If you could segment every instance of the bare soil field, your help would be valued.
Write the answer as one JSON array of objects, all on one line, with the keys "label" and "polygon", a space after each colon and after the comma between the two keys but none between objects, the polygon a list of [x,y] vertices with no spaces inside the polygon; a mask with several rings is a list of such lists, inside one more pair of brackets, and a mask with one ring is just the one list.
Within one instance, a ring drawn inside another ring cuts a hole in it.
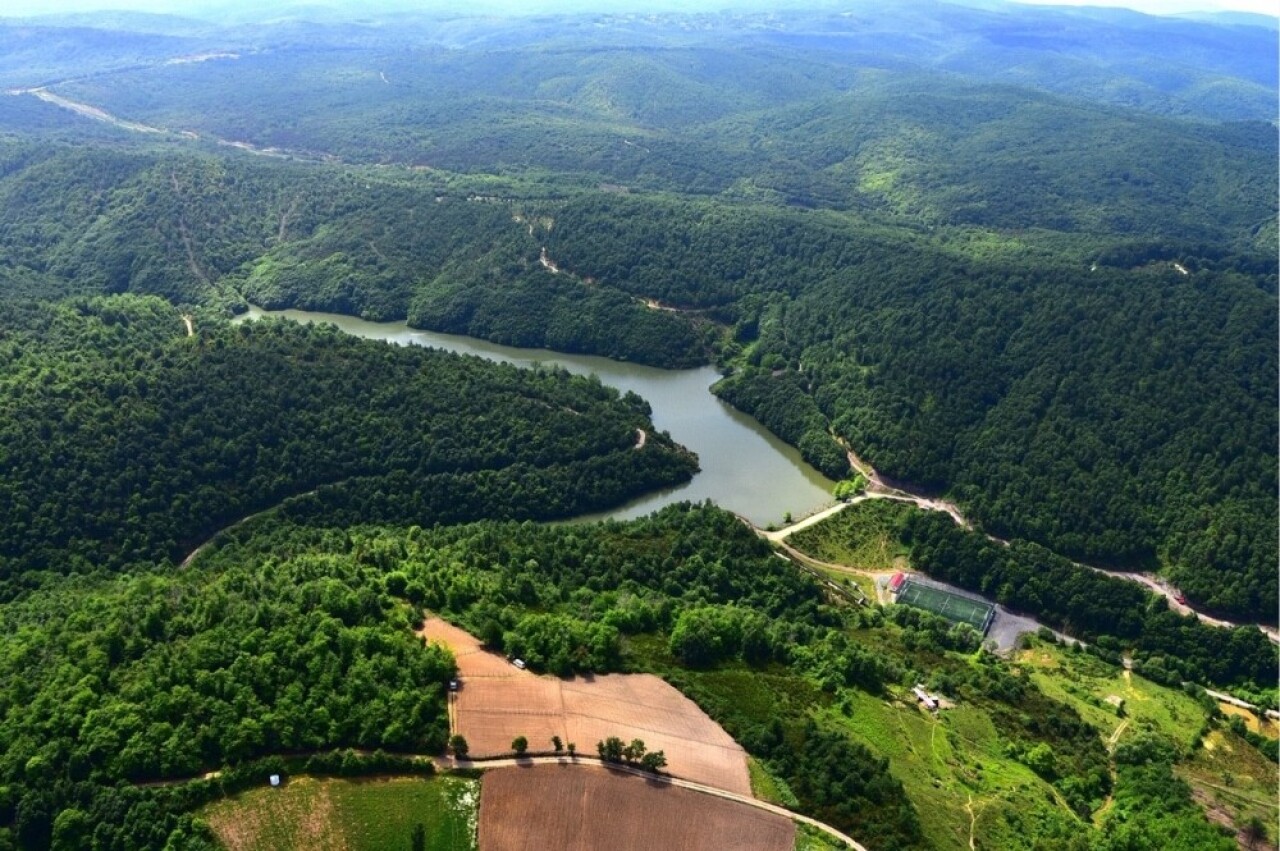
[{"label": "bare soil field", "polygon": [[487,771],[482,781],[479,828],[479,851],[543,851],[550,848],[577,851],[605,848],[615,851],[662,851],[700,848],[790,851],[795,847],[795,829],[791,820],[732,801],[597,767],[543,765]]},{"label": "bare soil field", "polygon": [[550,752],[552,735],[576,744],[579,753],[594,756],[597,742],[614,735],[627,742],[639,737],[649,750],[663,750],[668,761],[667,769],[672,775],[744,795],[751,795],[745,752],[726,732],[680,692],[656,676],[617,674],[561,679],[519,670],[500,656],[483,650],[475,637],[433,616],[418,634],[449,645],[458,660],[461,687],[453,697],[455,732],[466,737],[472,757],[509,755],[512,739],[523,735],[528,739],[530,752]]}]

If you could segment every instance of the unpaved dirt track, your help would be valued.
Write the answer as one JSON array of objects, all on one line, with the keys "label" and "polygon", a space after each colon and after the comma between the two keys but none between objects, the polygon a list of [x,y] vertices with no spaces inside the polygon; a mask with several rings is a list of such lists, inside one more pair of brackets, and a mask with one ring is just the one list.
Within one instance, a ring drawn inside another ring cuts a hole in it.
[{"label": "unpaved dirt track", "polygon": [[[846,506],[872,499],[885,499],[909,503],[925,510],[945,512],[962,528],[973,529],[972,525],[955,503],[942,499],[926,497],[886,483],[877,471],[840,441],[845,448],[852,468],[868,480],[866,492],[784,528],[774,531],[756,530],[763,536],[776,543],[780,543],[793,533],[838,513]],[[1182,615],[1193,615],[1207,625],[1220,628],[1233,628],[1237,626],[1254,626],[1266,635],[1273,643],[1280,644],[1280,630],[1264,624],[1243,624],[1209,616],[1178,600],[1179,593],[1155,575],[1149,574],[1109,570],[1078,562],[1072,562],[1077,566],[1113,577],[1140,584],[1166,599],[1170,609]],[[1009,541],[987,534],[990,540],[1005,546],[1009,546]]]}]

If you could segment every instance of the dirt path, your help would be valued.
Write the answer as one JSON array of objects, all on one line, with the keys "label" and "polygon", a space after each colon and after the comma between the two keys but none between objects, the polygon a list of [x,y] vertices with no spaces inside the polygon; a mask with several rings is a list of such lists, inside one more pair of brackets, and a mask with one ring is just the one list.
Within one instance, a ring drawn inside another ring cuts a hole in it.
[{"label": "dirt path", "polygon": [[972,851],[976,851],[975,837],[977,812],[973,807],[973,799],[971,793],[964,808],[970,817],[969,840],[969,846]]},{"label": "dirt path", "polygon": [[13,94],[27,94],[86,118],[106,123],[133,132],[149,134],[167,134],[165,130],[147,125],[121,119],[96,107],[71,100],[52,93],[45,88],[14,91]]},{"label": "dirt path", "polygon": [[1220,691],[1204,688],[1206,694],[1222,703],[1238,708],[1247,710],[1257,715],[1274,720],[1280,720],[1280,711],[1268,708],[1266,709]]},{"label": "dirt path", "polygon": [[[211,282],[199,265],[196,258],[192,240],[184,217],[179,213],[178,221],[179,233],[184,247],[190,270],[202,284],[209,286]],[[176,173],[171,172],[171,185],[176,199],[182,196],[181,188]]]},{"label": "dirt path", "polygon": [[637,428],[636,431],[637,437],[634,449],[639,450],[644,448],[647,442],[647,431],[641,428]]},{"label": "dirt path", "polygon": [[[888,483],[869,463],[857,456],[844,440],[837,437],[837,441],[845,448],[851,467],[868,480],[866,492],[850,501],[849,505],[867,499],[890,499],[910,503],[925,510],[945,512],[962,528],[973,530],[973,526],[955,503],[944,499],[928,497]],[[1207,625],[1222,628],[1250,625],[1260,630],[1275,644],[1280,644],[1280,629],[1261,624],[1242,624],[1210,616],[1185,603],[1179,602],[1180,592],[1154,574],[1110,570],[1078,562],[1071,562],[1077,566],[1115,578],[1138,583],[1166,599],[1170,608],[1183,616],[1194,616]],[[762,533],[776,542],[810,523],[806,520],[774,533]],[[991,535],[986,536],[992,541],[1008,547],[1010,541]]]},{"label": "dirt path", "polygon": [[[174,131],[120,118],[97,107],[69,99],[53,93],[45,87],[30,89],[11,89],[6,93],[13,96],[29,95],[88,119],[103,122],[130,132],[163,136],[197,142],[202,138],[200,134],[189,130]],[[343,162],[334,154],[309,152],[257,146],[247,142],[230,140],[207,134],[206,139],[218,145],[230,147],[259,156],[326,162]]]},{"label": "dirt path", "polygon": [[192,337],[195,335],[194,322],[194,317],[190,314],[182,314],[181,318],[185,326],[187,335],[188,337]]},{"label": "dirt path", "polygon": [[553,274],[560,274],[561,270],[548,256],[547,250],[544,246],[540,251],[539,262],[542,266]]},{"label": "dirt path", "polygon": [[318,491],[314,490],[285,498],[278,503],[265,509],[246,516],[217,531],[188,554],[179,565],[180,570],[190,566],[200,554],[220,537],[249,522],[261,516],[274,511],[290,501],[312,495]]},{"label": "dirt path", "polygon": [[850,505],[863,501],[867,497],[863,495],[852,499],[846,502],[839,502],[834,505],[820,511],[793,524],[774,531],[761,531],[762,536],[775,543],[780,542],[792,534],[822,521],[841,512]]},{"label": "dirt path", "polygon": [[298,203],[298,198],[295,196],[292,200],[290,206],[287,210],[282,212],[279,222],[277,237],[277,244],[282,244],[286,241],[287,233],[287,227],[290,217],[295,213]]}]

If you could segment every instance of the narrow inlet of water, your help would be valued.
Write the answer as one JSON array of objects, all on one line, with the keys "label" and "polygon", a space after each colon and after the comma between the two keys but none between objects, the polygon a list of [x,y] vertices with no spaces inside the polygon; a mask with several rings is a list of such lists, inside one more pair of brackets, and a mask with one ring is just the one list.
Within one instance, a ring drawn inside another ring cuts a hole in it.
[{"label": "narrow inlet of water", "polygon": [[830,501],[833,483],[801,459],[797,450],[778,439],[752,418],[719,401],[708,389],[720,376],[711,366],[689,370],[667,370],[598,357],[498,345],[469,337],[414,330],[402,322],[376,323],[344,315],[295,310],[273,311],[251,308],[244,318],[281,317],[297,321],[329,323],[352,335],[404,345],[421,345],[521,366],[553,365],[581,375],[595,374],[603,383],[624,392],[631,390],[650,402],[656,427],[669,433],[678,442],[698,454],[701,470],[691,482],[676,488],[650,493],[618,508],[582,519],[627,519],[642,516],[674,502],[709,500],[762,526],[781,524],[787,513],[800,517]]}]

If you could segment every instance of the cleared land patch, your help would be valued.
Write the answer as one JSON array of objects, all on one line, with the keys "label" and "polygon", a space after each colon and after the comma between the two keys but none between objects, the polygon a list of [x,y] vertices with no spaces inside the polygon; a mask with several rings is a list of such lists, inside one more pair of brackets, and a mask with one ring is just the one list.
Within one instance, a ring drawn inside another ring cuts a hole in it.
[{"label": "cleared land patch", "polygon": [[543,851],[549,849],[584,851],[606,848],[616,851],[664,851],[689,848],[748,849],[755,851],[792,851],[795,845],[795,828],[789,819],[729,800],[593,766],[540,765],[488,771],[483,777],[479,827],[480,851]]},{"label": "cleared land patch", "polygon": [[649,751],[664,750],[670,774],[744,795],[752,795],[745,751],[692,701],[658,677],[645,674],[617,674],[561,679],[519,670],[500,656],[484,650],[474,636],[437,618],[429,618],[420,633],[430,640],[448,644],[458,661],[461,688],[452,696],[454,732],[464,735],[474,758],[510,754],[512,739],[525,735],[531,752],[551,752],[553,735],[576,745],[580,754],[594,755],[597,742],[614,735],[627,742],[641,738]]},{"label": "cleared land patch", "polygon": [[260,787],[211,804],[201,812],[225,848],[231,851],[259,851],[267,848],[282,851],[377,851],[389,848],[409,848],[415,826],[422,824],[426,848],[432,851],[464,851],[475,847],[479,782],[457,778],[391,778],[348,780],[298,777],[279,788]]}]

